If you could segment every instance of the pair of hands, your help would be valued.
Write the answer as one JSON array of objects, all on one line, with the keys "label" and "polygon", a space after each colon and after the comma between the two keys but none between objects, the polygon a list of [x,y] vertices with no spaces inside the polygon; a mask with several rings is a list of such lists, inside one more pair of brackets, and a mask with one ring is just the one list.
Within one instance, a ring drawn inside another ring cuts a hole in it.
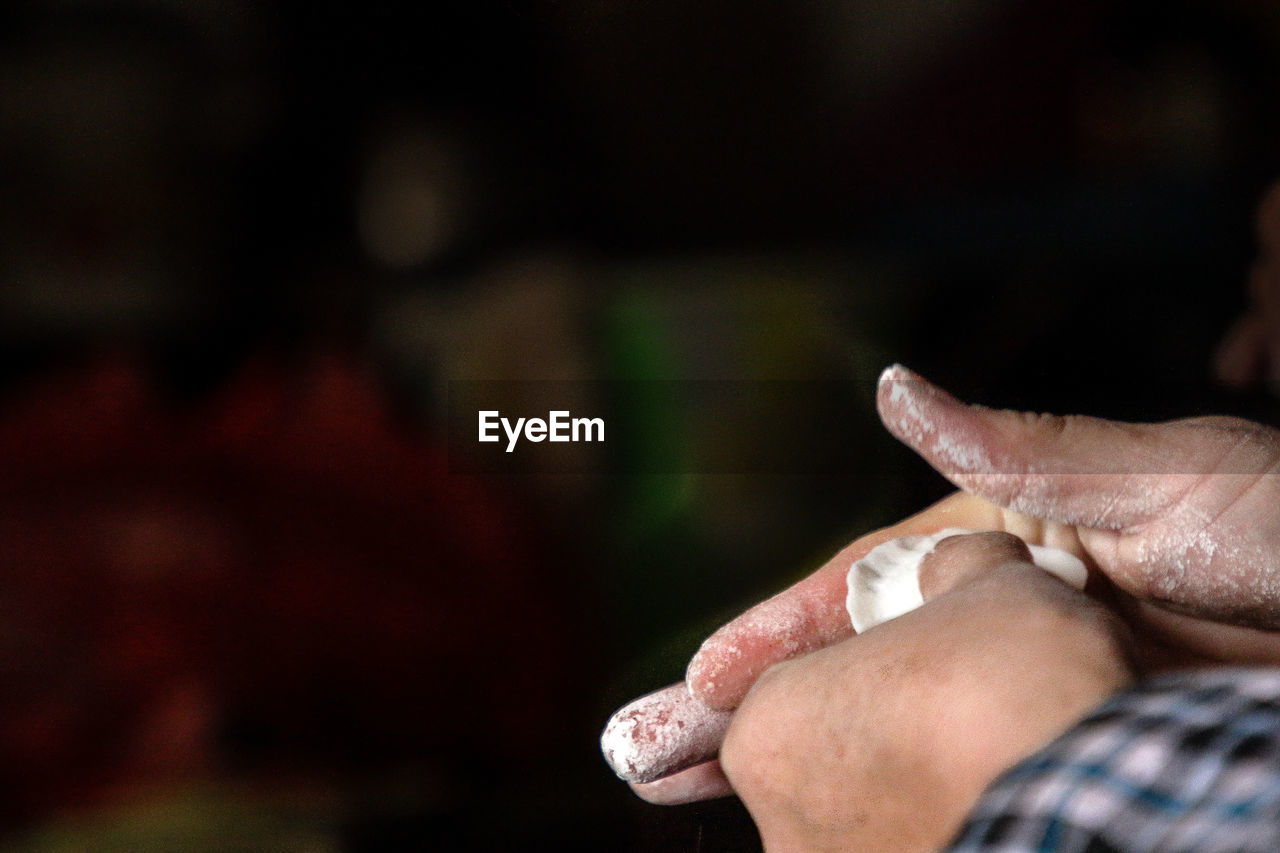
[{"label": "pair of hands", "polygon": [[[881,379],[877,402],[885,425],[963,490],[911,519],[856,541],[807,579],[742,615],[708,639],[690,664],[687,679],[692,694],[713,708],[736,709],[718,759],[634,788],[645,800],[672,803],[736,793],[744,800],[770,851],[835,849],[928,850],[944,844],[983,790],[1002,770],[1039,748],[1139,672],[1218,662],[1280,662],[1280,580],[1280,432],[1225,417],[1136,426],[1080,417],[1056,418],[967,406],[902,368],[891,368]],[[1077,593],[1032,567],[1019,541],[993,533],[947,540],[921,565],[925,607],[854,637],[843,606],[845,573],[851,563],[885,540],[952,527],[1011,533],[1028,542],[1066,548],[1091,566],[1090,596]]]}]

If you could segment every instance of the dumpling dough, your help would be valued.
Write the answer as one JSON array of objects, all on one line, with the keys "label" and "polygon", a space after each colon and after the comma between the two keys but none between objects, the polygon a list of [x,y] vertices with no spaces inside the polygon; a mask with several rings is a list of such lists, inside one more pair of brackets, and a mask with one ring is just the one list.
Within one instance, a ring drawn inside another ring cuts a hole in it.
[{"label": "dumpling dough", "polygon": [[[923,600],[919,585],[919,567],[923,558],[944,538],[974,532],[966,529],[948,528],[931,535],[911,535],[886,542],[874,548],[863,558],[854,562],[848,573],[846,606],[855,631],[861,633],[871,627],[904,614],[922,605]],[[1083,562],[1069,552],[1056,548],[1028,544],[1033,563],[1077,589],[1083,590],[1087,577],[1087,570]]]}]

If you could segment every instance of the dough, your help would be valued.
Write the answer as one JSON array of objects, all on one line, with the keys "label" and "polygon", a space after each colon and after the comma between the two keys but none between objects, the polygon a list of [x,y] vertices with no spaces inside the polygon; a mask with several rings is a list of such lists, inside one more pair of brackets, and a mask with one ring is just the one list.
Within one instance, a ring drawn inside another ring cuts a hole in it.
[{"label": "dough", "polygon": [[[923,558],[944,538],[974,532],[966,529],[948,528],[931,535],[912,535],[882,543],[852,565],[848,573],[846,606],[855,631],[861,633],[869,628],[919,607],[923,602],[919,586],[919,567]],[[1069,552],[1051,547],[1028,545],[1034,564],[1079,590],[1084,589],[1088,571],[1083,562]]]}]

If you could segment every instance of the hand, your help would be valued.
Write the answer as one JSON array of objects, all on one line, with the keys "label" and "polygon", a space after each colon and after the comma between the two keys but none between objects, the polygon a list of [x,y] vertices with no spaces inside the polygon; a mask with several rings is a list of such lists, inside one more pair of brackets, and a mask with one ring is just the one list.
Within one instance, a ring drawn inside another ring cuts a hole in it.
[{"label": "hand", "polygon": [[920,565],[925,606],[837,644],[772,668],[759,678],[734,716],[719,757],[728,780],[749,809],[769,852],[834,850],[921,851],[938,849],[953,835],[982,792],[997,775],[1066,730],[1087,711],[1131,680],[1125,625],[1110,611],[1032,565],[1025,544],[1009,534],[984,533],[945,539]]},{"label": "hand", "polygon": [[[1028,542],[1059,547],[1079,555],[1083,553],[1073,528],[1048,524],[1000,509],[984,500],[958,492],[913,517],[855,540],[809,577],[771,599],[751,609],[715,633],[703,645],[688,669],[689,686],[696,697],[719,709],[735,709],[759,676],[772,665],[840,642],[855,635],[845,605],[847,573],[851,564],[885,541],[912,534],[931,534],[948,527],[1011,532]],[[712,760],[649,783],[629,783],[639,797],[655,804],[675,804],[732,795],[733,791],[718,761]],[[670,715],[646,704],[652,715],[645,724],[666,730],[672,753],[691,753],[690,745],[705,740],[701,731],[672,731],[666,721]]]},{"label": "hand", "polygon": [[1134,617],[1181,647],[1184,652],[1239,661],[1280,660],[1280,635],[1229,627],[1280,628],[1280,432],[1238,418],[1200,418],[1150,425],[1118,423],[1078,416],[1056,417],[968,406],[902,368],[890,368],[882,378],[877,399],[885,426],[962,489],[1016,512],[1073,527],[1084,552],[1128,601]]},{"label": "hand", "polygon": [[[686,678],[693,693],[712,708],[736,708],[760,674],[774,664],[839,642],[853,634],[843,607],[845,575],[850,564],[883,541],[912,533],[931,533],[949,526],[1012,532],[1029,542],[1070,549],[1103,575],[1114,605],[1135,628],[1136,655],[1150,670],[1210,662],[1277,663],[1280,656],[1280,602],[1280,437],[1275,431],[1237,419],[1207,418],[1153,425],[1122,424],[1089,418],[1040,416],[968,407],[906,370],[885,371],[877,401],[886,427],[969,493],[955,494],[907,521],[856,540],[808,578],[740,616],[711,636],[691,661]],[[684,791],[685,773],[656,784],[650,796],[665,803],[729,792],[728,783],[711,784],[718,768],[713,765],[686,771],[691,787]]]}]

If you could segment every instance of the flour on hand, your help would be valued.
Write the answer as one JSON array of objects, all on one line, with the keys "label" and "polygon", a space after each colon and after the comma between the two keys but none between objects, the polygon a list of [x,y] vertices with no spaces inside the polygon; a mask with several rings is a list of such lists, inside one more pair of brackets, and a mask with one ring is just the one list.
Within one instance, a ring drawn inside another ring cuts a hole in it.
[{"label": "flour on hand", "polygon": [[732,716],[732,712],[712,709],[693,697],[685,683],[681,682],[635,700],[617,711],[609,720],[601,737],[601,749],[607,763],[621,779],[628,782],[647,783],[711,759],[717,754]]}]

